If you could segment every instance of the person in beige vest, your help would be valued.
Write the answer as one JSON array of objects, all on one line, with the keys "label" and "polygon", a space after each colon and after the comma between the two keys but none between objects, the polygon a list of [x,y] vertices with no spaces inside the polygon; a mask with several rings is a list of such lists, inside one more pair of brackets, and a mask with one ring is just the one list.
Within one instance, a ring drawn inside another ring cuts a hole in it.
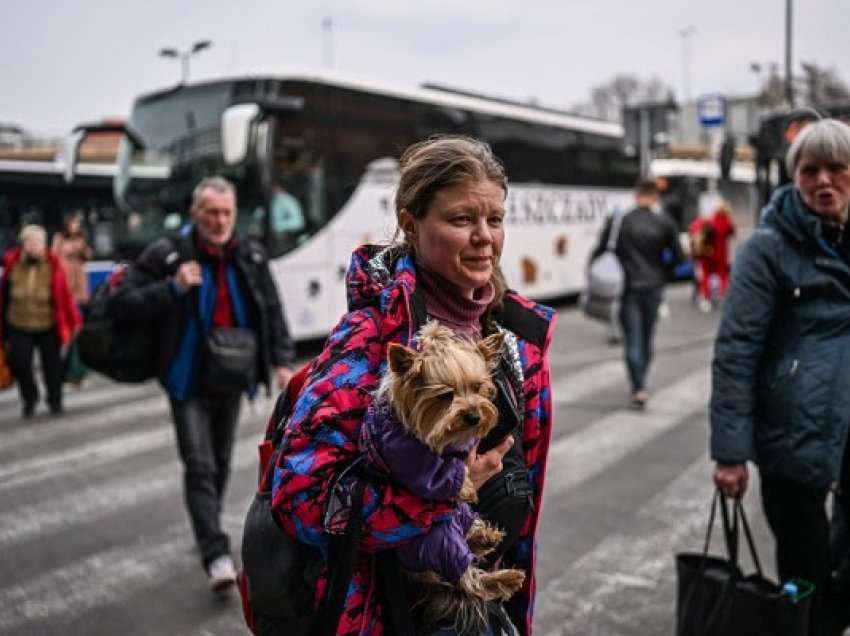
[{"label": "person in beige vest", "polygon": [[47,250],[47,238],[45,230],[41,226],[29,225],[23,228],[20,235],[20,246],[7,251],[3,260],[3,276],[0,280],[0,338],[6,348],[10,367],[18,383],[22,404],[22,416],[26,418],[33,416],[39,396],[32,369],[33,351],[38,348],[50,412],[55,415],[62,414],[62,369],[61,348],[66,346],[81,325],[80,315],[69,289],[64,269],[60,261]]},{"label": "person in beige vest", "polygon": [[84,263],[92,258],[92,251],[83,232],[81,213],[76,212],[66,216],[62,230],[54,235],[51,247],[52,251],[62,263],[65,271],[71,293],[75,301],[80,305],[85,305],[89,297],[89,291],[87,277],[84,270]]}]

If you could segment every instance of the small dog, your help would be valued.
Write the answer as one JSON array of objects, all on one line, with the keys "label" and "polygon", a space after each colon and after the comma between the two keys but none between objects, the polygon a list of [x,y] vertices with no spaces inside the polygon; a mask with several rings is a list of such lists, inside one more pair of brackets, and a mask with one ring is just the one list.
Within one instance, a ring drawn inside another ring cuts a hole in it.
[{"label": "small dog", "polygon": [[[469,340],[457,338],[451,330],[432,320],[420,330],[417,350],[393,343],[388,348],[388,369],[376,394],[376,401],[388,403],[396,420],[415,438],[434,453],[429,462],[440,462],[453,449],[469,449],[495,426],[499,415],[492,401],[497,391],[490,375],[499,363],[504,342],[503,334],[494,334],[476,344]],[[475,562],[496,548],[505,536],[501,530],[475,516],[465,534],[466,543],[475,558],[454,586],[432,570],[411,573],[412,578],[425,588],[424,617],[429,623],[448,619],[471,630],[486,619],[485,601],[509,599],[524,584],[525,572],[517,569],[483,570],[475,566]],[[463,482],[458,499],[462,502],[477,503],[477,494],[464,462]]]}]

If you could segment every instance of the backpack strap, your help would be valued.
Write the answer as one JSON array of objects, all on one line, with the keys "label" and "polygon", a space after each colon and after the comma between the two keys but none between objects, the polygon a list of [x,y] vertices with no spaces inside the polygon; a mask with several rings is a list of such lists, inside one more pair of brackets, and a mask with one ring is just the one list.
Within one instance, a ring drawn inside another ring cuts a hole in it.
[{"label": "backpack strap", "polygon": [[410,610],[411,606],[407,580],[403,574],[397,557],[396,550],[391,549],[378,552],[375,557],[375,574],[381,594],[382,606],[384,610],[384,625],[385,633],[391,636],[417,636]]},{"label": "backpack strap", "polygon": [[359,478],[353,488],[351,506],[344,534],[340,535],[331,535],[328,568],[330,575],[328,590],[322,605],[314,615],[314,622],[311,629],[312,636],[335,636],[344,607],[349,585],[356,565],[358,550],[362,534],[362,511],[364,490],[366,482]]},{"label": "backpack strap", "polygon": [[607,250],[612,252],[616,251],[616,247],[624,215],[620,210],[614,210],[613,215],[612,224],[606,248]]}]

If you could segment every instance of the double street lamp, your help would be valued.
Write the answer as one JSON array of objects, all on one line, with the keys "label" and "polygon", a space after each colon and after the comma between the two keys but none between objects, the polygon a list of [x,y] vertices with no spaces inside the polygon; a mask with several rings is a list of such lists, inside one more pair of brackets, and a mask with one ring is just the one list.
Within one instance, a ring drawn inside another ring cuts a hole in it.
[{"label": "double street lamp", "polygon": [[189,72],[189,58],[193,55],[212,46],[211,40],[201,40],[194,43],[190,50],[184,51],[180,51],[174,48],[164,48],[159,51],[159,56],[177,59],[181,59],[181,85],[185,84],[188,80]]}]

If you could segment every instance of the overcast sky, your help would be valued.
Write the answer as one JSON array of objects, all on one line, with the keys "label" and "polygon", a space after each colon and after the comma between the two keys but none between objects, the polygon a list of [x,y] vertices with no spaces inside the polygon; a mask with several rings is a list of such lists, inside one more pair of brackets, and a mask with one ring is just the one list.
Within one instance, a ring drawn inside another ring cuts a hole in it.
[{"label": "overcast sky", "polygon": [[[214,46],[191,59],[191,79],[203,79],[255,69],[323,68],[325,59],[322,19],[331,16],[333,69],[352,75],[410,85],[431,81],[521,100],[536,97],[542,104],[567,108],[587,98],[590,88],[620,72],[663,79],[680,96],[683,90],[683,40],[677,31],[692,24],[690,90],[692,97],[706,92],[752,93],[758,82],[749,62],[784,62],[784,0],[422,0],[277,1],[263,0],[146,0],[129,3],[105,0],[0,0],[0,122],[14,122],[35,133],[63,134],[78,122],[128,114],[135,95],[176,83],[180,63],[157,56],[160,47],[186,48],[199,39],[212,39]],[[850,80],[847,27],[850,23],[850,0],[795,0],[794,59],[835,68],[843,79]]]}]

